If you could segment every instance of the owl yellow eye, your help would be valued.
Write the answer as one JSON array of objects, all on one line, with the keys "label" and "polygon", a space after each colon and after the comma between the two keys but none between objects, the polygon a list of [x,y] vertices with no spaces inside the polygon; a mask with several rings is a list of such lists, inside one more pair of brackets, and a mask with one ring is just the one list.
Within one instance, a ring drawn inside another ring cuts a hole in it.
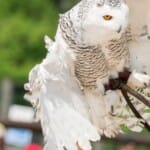
[{"label": "owl yellow eye", "polygon": [[106,15],[102,17],[104,18],[104,19],[108,21],[112,19],[113,17],[110,15]]}]

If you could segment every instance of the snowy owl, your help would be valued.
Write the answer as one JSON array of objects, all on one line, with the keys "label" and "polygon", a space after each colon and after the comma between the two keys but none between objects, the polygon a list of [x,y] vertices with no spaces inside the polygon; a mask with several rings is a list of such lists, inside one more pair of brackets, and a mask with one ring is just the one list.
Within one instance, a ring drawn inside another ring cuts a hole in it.
[{"label": "snowy owl", "polygon": [[[127,44],[128,40],[127,32],[128,20],[128,12],[129,10],[124,0],[83,0],[65,14],[60,15],[60,19],[54,43],[47,36],[45,37],[46,47],[48,50],[48,54],[41,64],[35,66],[31,71],[29,75],[29,83],[25,84],[25,88],[28,92],[25,96],[26,99],[30,101],[37,110],[38,116],[41,121],[46,143],[45,150],[63,150],[64,148],[68,150],[77,150],[78,146],[85,150],[91,150],[90,141],[95,141],[100,140],[100,136],[104,135],[108,137],[113,137],[117,134],[122,132],[120,125],[125,124],[132,129],[139,128],[140,121],[125,109],[126,107],[126,103],[121,101],[117,91],[105,91],[105,84],[107,84],[110,78],[118,78],[118,73],[124,70],[124,68],[129,67],[129,52]],[[115,106],[115,114],[112,114],[114,109]]]}]

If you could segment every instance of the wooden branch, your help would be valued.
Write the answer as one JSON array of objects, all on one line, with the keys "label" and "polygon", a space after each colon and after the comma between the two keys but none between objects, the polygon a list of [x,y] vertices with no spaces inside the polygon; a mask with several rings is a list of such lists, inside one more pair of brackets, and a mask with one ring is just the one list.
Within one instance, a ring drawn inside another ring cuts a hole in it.
[{"label": "wooden branch", "polygon": [[[142,136],[138,134],[137,136],[137,134],[133,135],[129,134],[124,134],[122,135],[118,135],[117,137],[110,139],[106,137],[104,137],[103,135],[102,140],[110,140],[122,142],[130,141],[135,143],[138,144],[150,145],[150,136]],[[42,129],[41,128],[40,123],[29,123],[15,122],[7,120],[1,119],[0,118],[0,123],[4,124],[7,127],[23,128],[25,128],[38,132],[42,133]]]},{"label": "wooden branch", "polygon": [[112,139],[106,138],[107,137],[102,137],[102,140],[112,140],[118,142],[125,143],[123,142],[129,143],[131,143],[129,142],[133,143],[141,145],[141,144],[144,145],[150,145],[150,136],[146,135],[132,134],[121,134],[123,135],[118,135],[118,136]]},{"label": "wooden branch", "polygon": [[17,122],[11,121],[4,119],[0,119],[0,123],[4,124],[6,127],[22,128],[24,128],[32,130],[38,132],[42,132],[42,130],[40,124],[41,123],[34,123],[36,122],[31,123]]},{"label": "wooden branch", "polygon": [[[150,126],[144,119],[136,109],[130,100],[130,99],[127,93],[128,91],[126,87],[128,87],[128,86],[122,83],[121,82],[120,88],[121,86],[121,91],[127,103],[134,115],[138,118],[142,120],[141,123],[142,124],[143,124],[146,129],[150,132]],[[142,102],[142,99],[141,100]]]},{"label": "wooden branch", "polygon": [[132,95],[138,99],[136,100],[139,100],[140,101],[148,107],[150,108],[150,101],[145,98],[145,97],[134,90],[125,84],[123,85],[123,89],[130,93]]}]

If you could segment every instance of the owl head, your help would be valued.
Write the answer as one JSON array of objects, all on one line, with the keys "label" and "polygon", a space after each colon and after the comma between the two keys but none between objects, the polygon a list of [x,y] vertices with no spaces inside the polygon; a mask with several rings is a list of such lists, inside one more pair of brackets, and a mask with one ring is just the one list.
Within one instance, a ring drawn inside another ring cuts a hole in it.
[{"label": "owl head", "polygon": [[80,7],[80,12],[82,12],[80,16],[81,18],[80,27],[82,30],[81,36],[83,41],[86,43],[92,44],[99,44],[102,42],[106,42],[111,39],[116,38],[120,38],[121,35],[125,30],[128,24],[128,14],[129,10],[127,5],[124,0],[82,0],[82,3],[83,7]]}]

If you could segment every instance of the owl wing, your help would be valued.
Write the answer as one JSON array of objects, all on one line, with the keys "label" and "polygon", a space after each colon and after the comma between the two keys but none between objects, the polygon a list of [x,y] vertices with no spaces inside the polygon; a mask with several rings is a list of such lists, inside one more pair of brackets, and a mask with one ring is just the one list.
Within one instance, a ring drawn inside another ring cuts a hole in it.
[{"label": "owl wing", "polygon": [[[31,71],[29,75],[29,83],[25,84],[25,89],[29,91],[25,96],[26,99],[29,100],[38,111],[39,118],[40,118],[43,130],[46,140],[47,144],[45,148],[47,150],[51,149],[52,150],[62,150],[65,148],[68,150],[77,150],[77,142],[83,150],[91,150],[91,146],[89,141],[96,141],[100,139],[99,135],[95,127],[90,123],[87,111],[86,103],[85,105],[84,100],[84,96],[78,85],[78,83],[75,77],[72,73],[74,60],[70,53],[58,47],[56,49],[55,42],[53,45],[46,43],[48,48],[49,52],[46,57],[41,64],[35,66]],[[52,47],[48,47],[49,44]],[[48,42],[48,39],[45,41]]]},{"label": "owl wing", "polygon": [[150,39],[146,38],[148,37],[146,36],[142,37],[139,37],[136,41],[132,41],[129,45],[130,54],[131,60],[131,65],[132,69],[137,70],[139,72],[145,72],[145,73],[150,75],[150,61],[149,57],[150,57],[149,53],[150,43]]}]

